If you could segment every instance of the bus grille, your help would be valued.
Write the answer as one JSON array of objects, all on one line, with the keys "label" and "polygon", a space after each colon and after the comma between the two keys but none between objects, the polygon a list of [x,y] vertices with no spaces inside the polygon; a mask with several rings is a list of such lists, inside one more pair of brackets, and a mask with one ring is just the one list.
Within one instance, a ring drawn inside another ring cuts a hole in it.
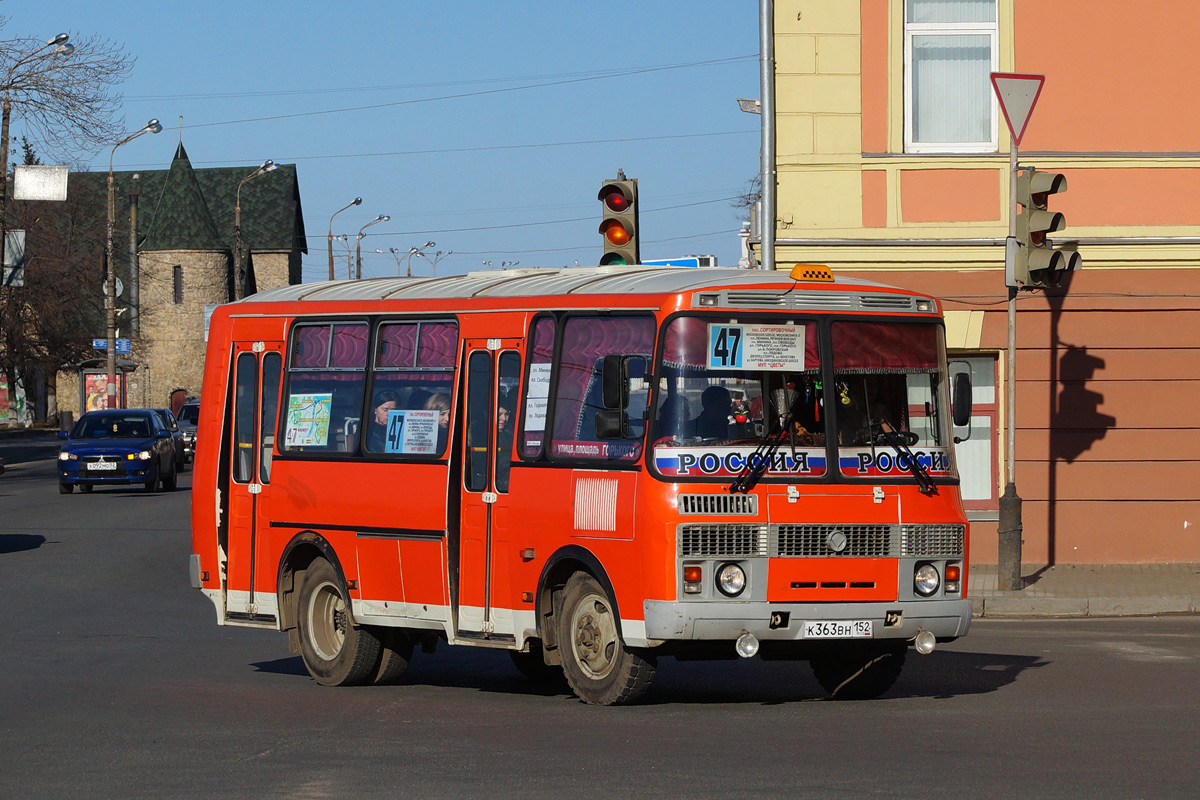
[{"label": "bus grille", "polygon": [[698,524],[681,526],[679,532],[679,544],[681,557],[739,557],[766,556],[768,552],[767,543],[767,526],[755,524]]},{"label": "bus grille", "polygon": [[886,557],[895,555],[893,536],[894,525],[811,525],[782,524],[775,526],[772,555],[787,557]]},{"label": "bus grille", "polygon": [[690,494],[679,496],[678,510],[681,515],[758,515],[758,499],[756,495],[748,494]]},{"label": "bus grille", "polygon": [[961,525],[951,524],[929,524],[925,525],[900,525],[901,555],[922,557],[943,556],[962,556],[964,552],[965,527]]},{"label": "bus grille", "polygon": [[962,557],[965,550],[965,527],[957,524],[923,524],[901,525],[869,524],[718,524],[681,524],[678,536],[680,555],[684,557],[753,557],[757,556],[825,558]]}]

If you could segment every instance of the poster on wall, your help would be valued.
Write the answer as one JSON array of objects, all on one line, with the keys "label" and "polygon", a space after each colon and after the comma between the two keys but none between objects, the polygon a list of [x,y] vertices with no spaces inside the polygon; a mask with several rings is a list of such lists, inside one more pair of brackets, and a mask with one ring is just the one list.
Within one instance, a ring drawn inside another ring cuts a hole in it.
[{"label": "poster on wall", "polygon": [[[83,377],[84,381],[83,393],[84,401],[84,411],[102,410],[108,408],[107,379],[107,373],[85,373]],[[124,399],[125,395],[124,375],[119,373],[115,375],[117,383],[117,389],[118,407],[125,407]]]}]

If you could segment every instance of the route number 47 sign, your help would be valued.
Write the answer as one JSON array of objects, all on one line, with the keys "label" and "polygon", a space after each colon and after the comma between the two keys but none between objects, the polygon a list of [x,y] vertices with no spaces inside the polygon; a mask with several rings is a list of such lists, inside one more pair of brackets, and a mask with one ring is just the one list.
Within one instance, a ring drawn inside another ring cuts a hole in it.
[{"label": "route number 47 sign", "polygon": [[734,369],[788,371],[804,371],[805,341],[805,327],[793,325],[760,325],[710,324],[708,330],[707,365],[709,369]]}]

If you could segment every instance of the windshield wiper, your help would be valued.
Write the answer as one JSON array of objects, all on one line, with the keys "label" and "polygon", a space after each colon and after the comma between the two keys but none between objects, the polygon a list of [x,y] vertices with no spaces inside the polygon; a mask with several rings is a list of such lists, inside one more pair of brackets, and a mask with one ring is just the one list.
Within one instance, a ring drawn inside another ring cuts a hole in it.
[{"label": "windshield wiper", "polygon": [[755,486],[766,470],[777,451],[784,441],[790,441],[794,457],[795,443],[792,427],[793,414],[790,409],[779,432],[766,434],[753,453],[747,457],[743,468],[727,489],[730,493],[746,493]]},{"label": "windshield wiper", "polygon": [[938,490],[926,467],[920,463],[903,436],[888,422],[884,419],[884,426],[881,426],[880,435],[896,452],[918,484],[920,493],[929,495],[937,494]]}]

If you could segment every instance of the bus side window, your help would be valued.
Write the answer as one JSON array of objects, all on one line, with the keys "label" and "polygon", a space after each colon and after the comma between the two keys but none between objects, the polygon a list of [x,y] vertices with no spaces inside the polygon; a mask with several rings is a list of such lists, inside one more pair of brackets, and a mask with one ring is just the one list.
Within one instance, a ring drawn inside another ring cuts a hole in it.
[{"label": "bus side window", "polygon": [[340,323],[300,324],[294,333],[289,362],[289,381],[285,407],[286,421],[281,449],[305,452],[338,452],[353,447],[352,435],[360,421],[365,382],[368,327],[365,322]]}]

